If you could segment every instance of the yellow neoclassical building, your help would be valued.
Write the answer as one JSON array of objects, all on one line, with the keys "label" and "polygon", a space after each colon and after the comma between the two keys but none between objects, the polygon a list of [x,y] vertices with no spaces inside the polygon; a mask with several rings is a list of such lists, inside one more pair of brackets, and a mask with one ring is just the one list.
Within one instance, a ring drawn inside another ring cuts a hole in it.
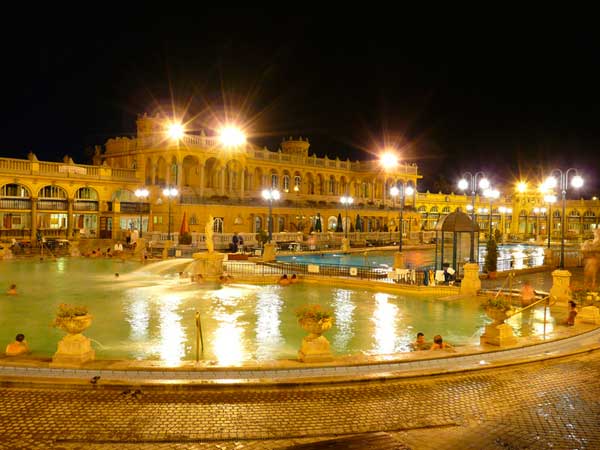
[{"label": "yellow neoclassical building", "polygon": [[[0,158],[0,237],[27,240],[39,236],[65,238],[121,238],[125,230],[139,229],[160,239],[177,238],[184,216],[192,234],[202,233],[209,216],[214,217],[214,232],[219,233],[254,233],[268,228],[269,206],[260,193],[265,189],[278,189],[282,198],[272,203],[273,233],[308,233],[317,229],[320,221],[322,231],[335,230],[340,217],[345,231],[388,232],[399,230],[399,199],[390,197],[390,187],[401,184],[418,188],[418,180],[422,177],[415,164],[401,163],[384,171],[379,161],[356,161],[322,158],[310,153],[310,140],[301,137],[283,139],[280,150],[274,151],[247,143],[237,147],[224,147],[217,138],[201,132],[171,139],[166,132],[167,118],[143,115],[137,118],[137,134],[134,138],[115,137],[96,149],[92,165],[75,164],[68,156],[61,163],[40,161],[31,153],[27,159]],[[543,238],[547,237],[549,204],[545,204],[542,194],[531,191],[507,195],[491,202],[479,196],[475,201],[476,218],[482,230],[497,229],[516,238]],[[406,238],[414,238],[418,231],[433,229],[440,216],[460,208],[468,211],[472,200],[467,195],[415,192],[404,200],[403,229]],[[586,237],[597,226],[600,215],[600,201],[594,199],[567,201],[567,237],[576,238]],[[556,237],[560,237],[561,215],[560,203],[552,207],[550,227]],[[341,196],[353,196],[353,204],[346,210],[339,200]],[[171,199],[163,194],[164,187],[177,188],[177,195]],[[135,190],[145,188],[150,192],[147,198],[136,197]]]}]

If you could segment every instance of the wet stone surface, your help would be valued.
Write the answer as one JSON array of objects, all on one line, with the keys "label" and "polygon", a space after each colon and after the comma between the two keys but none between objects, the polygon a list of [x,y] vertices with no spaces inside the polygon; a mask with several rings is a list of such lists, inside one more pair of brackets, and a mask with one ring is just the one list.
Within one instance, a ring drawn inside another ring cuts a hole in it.
[{"label": "wet stone surface", "polygon": [[122,394],[121,390],[68,388],[0,388],[0,448],[5,449],[186,449],[279,449],[343,435],[385,431],[401,444],[413,449],[600,449],[600,351],[589,354],[521,366],[451,375],[391,381],[300,387],[175,390],[149,390],[138,395]]}]

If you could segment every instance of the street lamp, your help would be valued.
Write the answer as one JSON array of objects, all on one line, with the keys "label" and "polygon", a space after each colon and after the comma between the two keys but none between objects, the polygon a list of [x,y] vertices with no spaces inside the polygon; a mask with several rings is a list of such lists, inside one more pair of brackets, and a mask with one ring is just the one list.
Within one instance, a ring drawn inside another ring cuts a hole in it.
[{"label": "street lamp", "polygon": [[244,132],[240,129],[234,126],[225,126],[220,130],[219,135],[219,139],[221,143],[224,147],[237,147],[241,146],[246,143],[246,136]]},{"label": "street lamp", "polygon": [[394,199],[399,196],[400,205],[399,214],[399,253],[402,253],[403,231],[403,210],[405,197],[406,195],[410,196],[414,193],[414,189],[410,186],[407,186],[403,183],[401,183],[397,186],[393,186],[390,190],[390,194]]},{"label": "street lamp", "polygon": [[471,208],[472,224],[471,236],[470,255],[470,262],[475,263],[474,250],[474,241],[475,219],[475,196],[478,188],[484,189],[489,189],[490,183],[483,172],[476,172],[473,176],[470,172],[466,172],[458,184],[459,189],[463,191],[470,188],[472,200]]},{"label": "street lamp", "polygon": [[262,197],[269,202],[269,217],[268,222],[269,220],[268,226],[269,244],[272,240],[273,225],[272,214],[272,204],[273,200],[280,200],[280,192],[276,189],[264,189],[262,192]]},{"label": "street lamp", "polygon": [[499,191],[496,189],[494,189],[489,188],[484,191],[484,196],[490,200],[489,217],[489,239],[492,239],[492,207],[493,201],[494,199],[498,199],[500,195]]},{"label": "street lamp", "polygon": [[185,130],[182,124],[177,122],[172,122],[168,124],[167,129],[167,133],[170,139],[174,141],[178,141],[182,139],[184,135],[185,131]]},{"label": "street lamp", "polygon": [[354,199],[350,196],[343,196],[340,198],[340,202],[344,205],[345,209],[345,225],[344,223],[345,237],[347,240],[348,236],[348,206],[352,204]]},{"label": "street lamp", "polygon": [[142,207],[142,201],[148,198],[149,194],[149,193],[148,189],[144,188],[140,189],[136,189],[135,192],[135,196],[139,199],[138,208],[139,206],[140,222],[139,236],[141,239],[142,235],[143,228]]},{"label": "street lamp", "polygon": [[551,238],[552,230],[551,226],[552,214],[552,204],[557,201],[556,195],[550,194],[546,194],[544,197],[544,201],[548,204],[547,227],[547,248],[550,249],[551,245]]},{"label": "street lamp", "polygon": [[564,269],[564,250],[566,214],[566,196],[569,184],[569,176],[571,173],[571,186],[575,188],[579,188],[583,186],[584,181],[575,168],[569,168],[564,172],[560,169],[554,169],[546,180],[544,184],[547,189],[552,189],[556,187],[559,187],[561,191],[562,203],[561,228],[561,244],[560,269]]},{"label": "street lamp", "polygon": [[165,195],[168,199],[168,239],[170,242],[171,238],[171,224],[172,220],[171,215],[171,206],[172,198],[176,197],[178,194],[178,190],[175,188],[170,188],[168,187],[163,190],[163,195]]}]

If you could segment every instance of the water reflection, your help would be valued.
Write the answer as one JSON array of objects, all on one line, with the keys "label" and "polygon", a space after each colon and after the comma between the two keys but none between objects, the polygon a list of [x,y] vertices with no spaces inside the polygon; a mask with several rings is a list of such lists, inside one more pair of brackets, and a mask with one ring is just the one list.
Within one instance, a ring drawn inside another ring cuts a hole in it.
[{"label": "water reflection", "polygon": [[159,316],[159,333],[158,354],[161,360],[165,361],[168,365],[175,365],[181,362],[185,355],[185,346],[187,339],[181,324],[182,317],[179,311],[181,300],[180,296],[167,294],[161,297],[158,310]]},{"label": "water reflection", "polygon": [[[544,307],[535,307],[534,309],[530,309],[515,315],[506,320],[509,325],[511,325],[516,336],[525,336],[529,335],[542,336],[544,335]],[[549,307],[546,312],[546,323],[545,330],[546,336],[554,331],[555,324],[555,320],[552,316]]]},{"label": "water reflection", "polygon": [[390,298],[395,297],[391,295],[383,293],[376,293],[374,297],[375,299],[375,308],[372,320],[375,324],[374,339],[374,352],[380,354],[393,353],[395,350],[396,336],[396,317],[398,313],[398,308],[396,305],[389,303]]},{"label": "water reflection", "polygon": [[213,298],[213,305],[212,318],[216,323],[216,328],[213,335],[212,346],[212,351],[216,358],[219,364],[228,365],[234,365],[240,363],[247,358],[247,350],[243,339],[245,330],[248,324],[244,321],[240,320],[244,314],[243,309],[239,308],[240,300],[244,300],[249,291],[240,286],[228,286],[212,292]]},{"label": "water reflection", "polygon": [[256,359],[275,359],[278,355],[278,348],[284,344],[280,328],[281,322],[280,317],[283,301],[280,294],[281,287],[269,287],[258,292],[255,311],[256,317],[256,324],[255,328],[256,336]]},{"label": "water reflection", "polygon": [[353,314],[356,306],[352,300],[352,296],[353,292],[345,289],[335,289],[332,294],[333,298],[333,303],[335,323],[334,327],[335,331],[335,334],[333,338],[333,347],[338,352],[342,352],[346,351],[348,343],[354,335],[353,326]]}]

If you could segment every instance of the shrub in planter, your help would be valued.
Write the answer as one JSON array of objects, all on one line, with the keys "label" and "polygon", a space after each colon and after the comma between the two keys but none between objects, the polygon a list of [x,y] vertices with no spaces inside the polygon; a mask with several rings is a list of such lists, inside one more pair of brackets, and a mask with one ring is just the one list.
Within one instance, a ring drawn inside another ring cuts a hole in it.
[{"label": "shrub in planter", "polygon": [[487,241],[486,247],[487,251],[484,264],[484,269],[488,274],[497,272],[497,266],[498,252],[496,240],[492,238]]},{"label": "shrub in planter", "polygon": [[190,245],[192,242],[192,237],[190,233],[184,233],[179,236],[179,244],[184,245]]}]

